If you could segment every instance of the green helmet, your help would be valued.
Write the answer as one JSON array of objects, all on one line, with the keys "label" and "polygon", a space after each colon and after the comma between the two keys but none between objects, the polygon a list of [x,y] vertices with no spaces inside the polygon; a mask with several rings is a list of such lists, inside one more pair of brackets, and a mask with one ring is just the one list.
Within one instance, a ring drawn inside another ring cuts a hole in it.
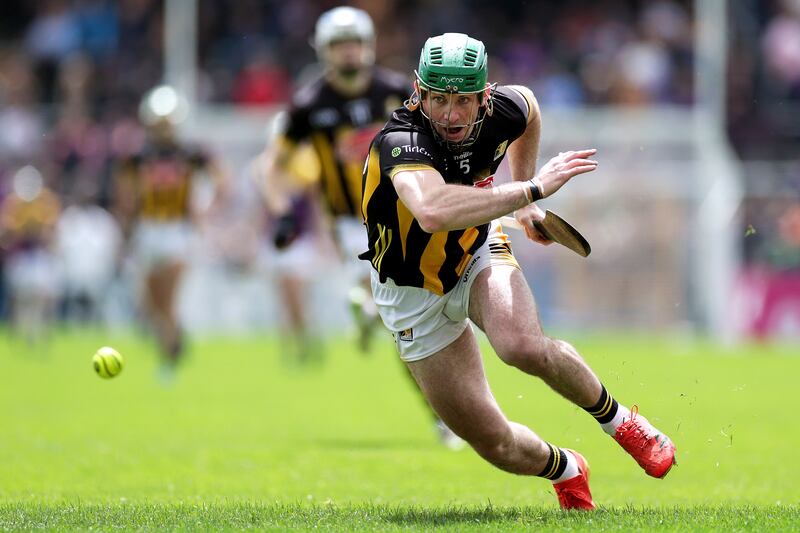
[{"label": "green helmet", "polygon": [[488,59],[484,45],[481,41],[460,33],[446,33],[427,40],[422,50],[417,75],[420,85],[424,88],[442,92],[465,93],[476,93],[485,90],[488,77]]}]

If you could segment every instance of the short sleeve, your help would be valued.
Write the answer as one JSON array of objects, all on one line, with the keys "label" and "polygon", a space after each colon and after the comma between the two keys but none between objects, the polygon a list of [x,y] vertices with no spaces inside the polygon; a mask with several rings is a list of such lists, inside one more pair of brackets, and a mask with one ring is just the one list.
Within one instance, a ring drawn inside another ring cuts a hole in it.
[{"label": "short sleeve", "polygon": [[411,170],[435,169],[435,141],[428,136],[417,132],[394,131],[386,134],[380,143],[380,160],[382,173],[392,178],[400,171]]},{"label": "short sleeve", "polygon": [[494,108],[493,119],[502,121],[506,123],[508,130],[515,138],[519,137],[525,130],[527,126],[529,112],[529,104],[522,94],[516,90],[505,86],[499,86],[494,96]]},{"label": "short sleeve", "polygon": [[310,130],[307,111],[303,109],[291,108],[288,113],[285,130],[284,129],[283,135],[286,139],[297,144],[307,138],[310,134]]}]

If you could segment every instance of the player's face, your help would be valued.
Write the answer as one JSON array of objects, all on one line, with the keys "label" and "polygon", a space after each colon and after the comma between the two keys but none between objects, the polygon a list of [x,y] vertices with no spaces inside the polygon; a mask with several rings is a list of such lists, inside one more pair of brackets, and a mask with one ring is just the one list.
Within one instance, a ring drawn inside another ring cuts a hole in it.
[{"label": "player's face", "polygon": [[370,63],[368,59],[372,54],[371,44],[355,39],[332,42],[328,47],[327,60],[331,68],[335,71],[346,76],[355,74],[368,67]]},{"label": "player's face", "polygon": [[168,120],[164,119],[158,121],[154,124],[150,125],[147,130],[151,140],[157,143],[170,143],[174,138],[174,128]]},{"label": "player's face", "polygon": [[430,118],[435,130],[440,137],[448,142],[455,143],[461,142],[469,136],[477,119],[479,111],[479,94],[454,94],[429,91],[422,102],[423,109]]}]

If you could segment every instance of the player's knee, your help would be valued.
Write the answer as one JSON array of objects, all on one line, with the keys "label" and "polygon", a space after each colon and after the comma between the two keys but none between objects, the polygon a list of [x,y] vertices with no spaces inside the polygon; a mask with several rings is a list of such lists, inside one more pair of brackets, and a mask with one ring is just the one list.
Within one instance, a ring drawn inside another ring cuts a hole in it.
[{"label": "player's knee", "polygon": [[498,353],[502,360],[507,364],[538,375],[549,366],[551,357],[551,351],[549,347],[550,339],[540,335],[517,335],[513,338],[504,342]]}]

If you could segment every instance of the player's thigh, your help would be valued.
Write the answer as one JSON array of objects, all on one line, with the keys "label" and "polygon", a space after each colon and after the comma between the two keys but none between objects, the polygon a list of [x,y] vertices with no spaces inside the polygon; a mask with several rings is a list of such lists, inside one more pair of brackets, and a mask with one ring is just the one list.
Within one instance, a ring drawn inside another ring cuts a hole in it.
[{"label": "player's thigh", "polygon": [[469,308],[469,318],[485,332],[491,343],[501,357],[507,352],[517,351],[517,346],[529,344],[543,335],[534,298],[525,278],[519,268],[508,265],[496,265],[481,271],[471,288]]},{"label": "player's thigh", "polygon": [[149,271],[147,275],[147,284],[154,297],[161,301],[169,301],[173,298],[181,280],[183,272],[185,271],[186,263],[180,259],[162,260],[155,264]]},{"label": "player's thigh", "polygon": [[407,364],[411,372],[432,408],[454,432],[469,442],[473,443],[501,438],[509,431],[508,421],[495,401],[486,379],[477,341],[469,326],[454,342],[431,356]]}]

